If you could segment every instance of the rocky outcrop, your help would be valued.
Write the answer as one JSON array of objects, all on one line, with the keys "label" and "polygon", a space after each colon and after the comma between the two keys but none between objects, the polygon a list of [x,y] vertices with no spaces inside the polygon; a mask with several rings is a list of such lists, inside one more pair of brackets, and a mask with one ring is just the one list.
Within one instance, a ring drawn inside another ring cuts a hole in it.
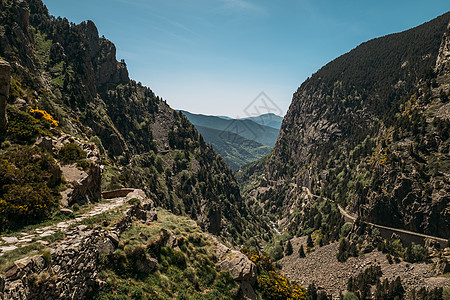
[{"label": "rocky outcrop", "polygon": [[[99,226],[93,228],[82,224],[67,231],[65,239],[59,242],[50,248],[43,254],[24,258],[17,261],[5,270],[4,274],[0,274],[0,299],[85,299],[88,294],[98,288],[100,283],[97,277],[100,256],[107,256],[112,254],[118,245],[120,234],[129,227],[134,218],[140,219],[143,215],[144,206],[154,213],[152,220],[157,216],[152,200],[146,198],[144,193],[140,190],[134,190],[131,197],[140,199],[144,204],[137,203],[127,211],[125,216],[115,228],[109,231],[104,230]],[[158,260],[143,255],[136,263],[136,268],[143,272],[150,272],[156,267]]]},{"label": "rocky outcrop", "polygon": [[6,110],[7,100],[9,96],[10,82],[10,67],[9,63],[1,59],[0,60],[0,135],[6,131],[7,123],[7,117]]},{"label": "rocky outcrop", "polygon": [[439,75],[449,74],[450,70],[450,22],[449,25],[445,34],[442,41],[439,52],[436,62],[435,72]]},{"label": "rocky outcrop", "polygon": [[71,203],[87,203],[96,201],[101,198],[101,169],[100,165],[92,163],[88,168],[85,174],[87,174],[75,183],[73,190],[69,196],[71,200]]},{"label": "rocky outcrop", "polygon": [[89,228],[86,226],[79,226],[67,232],[67,238],[54,248],[42,255],[38,255],[31,257],[27,257],[17,261],[5,271],[5,273],[0,280],[0,299],[82,299],[89,292],[98,287],[97,286],[96,278],[98,265],[97,261],[99,254],[107,254],[114,250],[113,244],[109,238],[107,232],[103,231],[99,228]]},{"label": "rocky outcrop", "polygon": [[221,271],[229,271],[231,276],[239,283],[240,287],[240,291],[241,299],[257,299],[253,287],[256,283],[257,278],[257,274],[256,265],[244,254],[239,251],[231,249],[216,240],[217,246],[216,254],[220,265]]}]

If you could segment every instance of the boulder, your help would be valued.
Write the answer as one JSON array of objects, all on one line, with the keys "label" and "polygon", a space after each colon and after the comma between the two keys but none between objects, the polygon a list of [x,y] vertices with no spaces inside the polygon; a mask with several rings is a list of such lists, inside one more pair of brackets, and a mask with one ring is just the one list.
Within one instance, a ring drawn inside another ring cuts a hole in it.
[{"label": "boulder", "polygon": [[224,245],[218,242],[217,247],[216,254],[220,265],[221,271],[229,271],[231,276],[238,281],[244,281],[248,282],[253,286],[256,282],[257,276],[256,269],[256,265],[244,254],[239,251],[230,249]]},{"label": "boulder", "polygon": [[137,259],[135,263],[136,270],[141,273],[149,274],[156,266],[158,264],[158,260],[150,257],[142,257],[138,259]]},{"label": "boulder", "polygon": [[72,215],[73,213],[74,212],[70,209],[66,208],[61,208],[60,211],[62,214],[67,215]]},{"label": "boulder", "polygon": [[99,255],[106,255],[106,256],[110,255],[114,252],[115,248],[115,247],[112,241],[108,238],[104,238],[103,240],[100,240],[97,246],[98,251]]},{"label": "boulder", "polygon": [[73,165],[64,166],[61,168],[63,174],[66,179],[73,186],[65,192],[62,192],[63,200],[61,203],[64,207],[76,203],[86,203],[93,202],[101,198],[101,169],[99,164],[91,163],[87,171],[83,171],[79,170]]},{"label": "boulder", "polygon": [[249,300],[257,300],[257,297],[255,292],[252,286],[249,282],[241,282],[240,284],[239,282],[240,289],[238,297],[238,299]]}]

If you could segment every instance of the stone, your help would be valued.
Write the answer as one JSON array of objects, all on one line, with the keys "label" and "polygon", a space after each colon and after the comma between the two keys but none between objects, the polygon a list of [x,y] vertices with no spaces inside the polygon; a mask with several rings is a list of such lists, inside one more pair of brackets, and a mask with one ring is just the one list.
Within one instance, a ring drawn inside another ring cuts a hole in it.
[{"label": "stone", "polygon": [[450,263],[446,260],[448,259],[441,259],[439,262],[438,261],[434,270],[434,273],[437,275],[445,274],[450,272]]},{"label": "stone", "polygon": [[143,273],[147,274],[151,272],[156,266],[158,264],[158,260],[150,257],[142,257],[138,259],[137,259],[135,264],[137,271]]},{"label": "stone", "polygon": [[7,243],[16,243],[18,242],[18,238],[16,237],[2,237],[3,240]]},{"label": "stone", "polygon": [[31,257],[27,257],[20,260],[18,260],[11,266],[5,271],[5,276],[9,281],[19,279],[22,275],[22,271],[28,268],[31,269],[33,264]]},{"label": "stone", "polygon": [[80,225],[76,228],[80,231],[84,231],[88,229],[88,226],[86,225]]},{"label": "stone", "polygon": [[37,255],[33,257],[32,260],[34,264],[34,269],[35,273],[39,273],[40,272],[45,268],[46,262],[42,255]]},{"label": "stone", "polygon": [[61,208],[60,211],[62,214],[67,215],[72,215],[73,213],[74,212],[70,209],[66,208]]},{"label": "stone", "polygon": [[257,297],[255,292],[252,286],[249,282],[244,281],[244,282],[239,283],[240,289],[238,298],[244,300],[257,300]]},{"label": "stone", "polygon": [[114,244],[113,243],[109,238],[105,238],[98,243],[97,247],[99,255],[106,255],[106,256],[110,255],[114,252],[115,248]]},{"label": "stone", "polygon": [[39,136],[36,140],[35,145],[36,145],[41,148],[48,151],[50,153],[52,153],[52,148],[53,148],[52,144],[52,140],[50,137],[46,136]]},{"label": "stone", "polygon": [[46,237],[51,235],[55,233],[55,231],[51,230],[49,230],[44,232],[38,235],[41,237]]},{"label": "stone", "polygon": [[117,247],[119,243],[119,238],[117,234],[118,233],[113,232],[109,232],[107,235],[107,236],[111,241],[114,245],[115,246]]},{"label": "stone", "polygon": [[239,251],[235,250],[231,250],[216,240],[217,246],[216,254],[218,258],[221,270],[222,271],[229,271],[231,276],[236,280],[241,281],[247,281],[252,285],[256,283],[257,276],[256,271],[256,265],[244,254]]},{"label": "stone", "polygon": [[10,64],[4,60],[0,59],[0,135],[4,134],[6,131],[8,121],[6,109],[7,105],[7,101],[9,97],[11,69]]}]

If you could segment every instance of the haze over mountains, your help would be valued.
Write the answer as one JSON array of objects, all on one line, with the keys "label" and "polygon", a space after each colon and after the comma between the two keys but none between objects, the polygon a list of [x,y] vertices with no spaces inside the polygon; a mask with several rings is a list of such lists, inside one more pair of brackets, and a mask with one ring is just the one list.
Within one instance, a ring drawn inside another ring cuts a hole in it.
[{"label": "haze over mountains", "polygon": [[205,141],[212,144],[215,151],[221,155],[224,160],[231,169],[235,170],[247,164],[255,161],[270,153],[275,144],[282,121],[282,117],[276,115],[271,113],[258,116],[239,119],[233,119],[228,117],[218,116],[212,116],[199,114],[195,114],[185,111],[181,111],[204,137]]}]

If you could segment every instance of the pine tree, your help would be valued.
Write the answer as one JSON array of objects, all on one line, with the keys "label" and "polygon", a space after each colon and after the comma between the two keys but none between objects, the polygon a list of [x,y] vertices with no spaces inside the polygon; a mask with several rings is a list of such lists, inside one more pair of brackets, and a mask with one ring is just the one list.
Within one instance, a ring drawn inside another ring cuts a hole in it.
[{"label": "pine tree", "polygon": [[286,256],[294,254],[293,253],[293,248],[290,240],[289,240],[286,245],[285,254]]},{"label": "pine tree", "polygon": [[302,244],[299,249],[299,257],[302,258],[306,257],[303,246]]},{"label": "pine tree", "polygon": [[311,248],[314,247],[314,244],[310,234],[308,234],[307,241],[307,247]]}]

